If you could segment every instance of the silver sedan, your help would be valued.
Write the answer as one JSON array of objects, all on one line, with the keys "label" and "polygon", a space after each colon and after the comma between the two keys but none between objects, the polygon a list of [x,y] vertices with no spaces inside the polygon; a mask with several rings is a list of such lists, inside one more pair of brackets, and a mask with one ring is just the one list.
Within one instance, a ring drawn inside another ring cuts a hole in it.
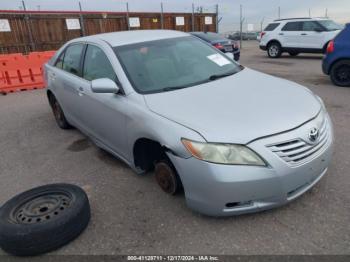
[{"label": "silver sedan", "polygon": [[65,44],[45,66],[44,73],[48,98],[58,125],[64,129],[74,126],[88,136],[100,147],[126,162],[137,174],[154,170],[156,180],[165,193],[174,194],[183,190],[189,207],[204,214],[215,216],[227,216],[264,210],[285,204],[297,198],[311,188],[325,175],[332,156],[333,134],[331,121],[322,100],[305,87],[243,67],[213,47],[188,34],[174,31],[157,30],[149,31],[144,30],[103,34],[75,39]]}]

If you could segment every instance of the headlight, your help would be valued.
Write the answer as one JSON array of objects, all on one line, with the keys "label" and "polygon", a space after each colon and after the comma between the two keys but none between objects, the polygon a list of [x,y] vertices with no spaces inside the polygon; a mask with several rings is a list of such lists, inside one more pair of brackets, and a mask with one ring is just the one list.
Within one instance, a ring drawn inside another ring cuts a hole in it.
[{"label": "headlight", "polygon": [[195,157],[201,160],[220,164],[243,165],[266,166],[266,164],[257,154],[247,147],[242,145],[228,144],[204,143],[192,141],[186,139],[182,139],[182,142],[188,151]]}]

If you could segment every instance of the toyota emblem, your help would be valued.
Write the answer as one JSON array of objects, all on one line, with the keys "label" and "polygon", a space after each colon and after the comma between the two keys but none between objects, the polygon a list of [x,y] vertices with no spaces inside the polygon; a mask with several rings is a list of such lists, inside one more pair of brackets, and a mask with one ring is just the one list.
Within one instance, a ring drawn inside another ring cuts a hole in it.
[{"label": "toyota emblem", "polygon": [[310,130],[309,134],[309,138],[310,142],[315,143],[319,137],[319,129],[315,127],[314,127]]}]

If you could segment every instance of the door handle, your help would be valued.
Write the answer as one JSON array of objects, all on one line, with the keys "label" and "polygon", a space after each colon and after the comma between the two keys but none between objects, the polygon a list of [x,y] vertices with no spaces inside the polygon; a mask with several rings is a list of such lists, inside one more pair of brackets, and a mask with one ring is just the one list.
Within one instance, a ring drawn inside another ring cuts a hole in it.
[{"label": "door handle", "polygon": [[304,36],[308,35],[305,33],[300,34],[303,36]]},{"label": "door handle", "polygon": [[279,35],[284,35],[284,33],[279,33]]}]

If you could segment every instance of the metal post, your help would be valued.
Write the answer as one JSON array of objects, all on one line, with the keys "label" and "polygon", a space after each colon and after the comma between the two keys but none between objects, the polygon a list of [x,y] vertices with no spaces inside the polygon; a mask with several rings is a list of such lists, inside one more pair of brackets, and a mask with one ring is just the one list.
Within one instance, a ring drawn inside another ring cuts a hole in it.
[{"label": "metal post", "polygon": [[127,26],[128,30],[130,30],[129,17],[129,5],[127,1],[126,6],[126,14]]},{"label": "metal post", "polygon": [[263,30],[263,25],[265,18],[264,16],[261,22],[261,31],[260,32],[264,31]]},{"label": "metal post", "polygon": [[219,31],[219,16],[218,18],[219,12],[219,6],[217,3],[215,7],[216,9],[216,33],[220,32]]},{"label": "metal post", "polygon": [[[33,40],[33,37],[29,21],[30,17],[26,14],[25,15],[25,19],[28,32],[30,42],[32,49],[33,52],[35,49],[35,44]],[[26,12],[26,7],[24,1],[22,0],[22,3],[24,12]]]},{"label": "metal post", "polygon": [[278,19],[281,19],[281,9],[279,5],[278,10]]},{"label": "metal post", "polygon": [[164,29],[164,23],[163,8],[163,4],[161,1],[161,29]]},{"label": "metal post", "polygon": [[242,26],[243,21],[242,14],[242,5],[240,5],[240,46],[242,49],[242,28],[243,24]]},{"label": "metal post", "polygon": [[84,20],[82,12],[82,9],[81,2],[79,2],[80,17],[81,31],[81,35],[84,36],[85,36],[85,31]]},{"label": "metal post", "polygon": [[195,13],[195,7],[193,2],[192,4],[192,31],[195,31],[195,16],[194,11]]},{"label": "metal post", "polygon": [[309,16],[311,19],[311,9],[309,7]]}]

